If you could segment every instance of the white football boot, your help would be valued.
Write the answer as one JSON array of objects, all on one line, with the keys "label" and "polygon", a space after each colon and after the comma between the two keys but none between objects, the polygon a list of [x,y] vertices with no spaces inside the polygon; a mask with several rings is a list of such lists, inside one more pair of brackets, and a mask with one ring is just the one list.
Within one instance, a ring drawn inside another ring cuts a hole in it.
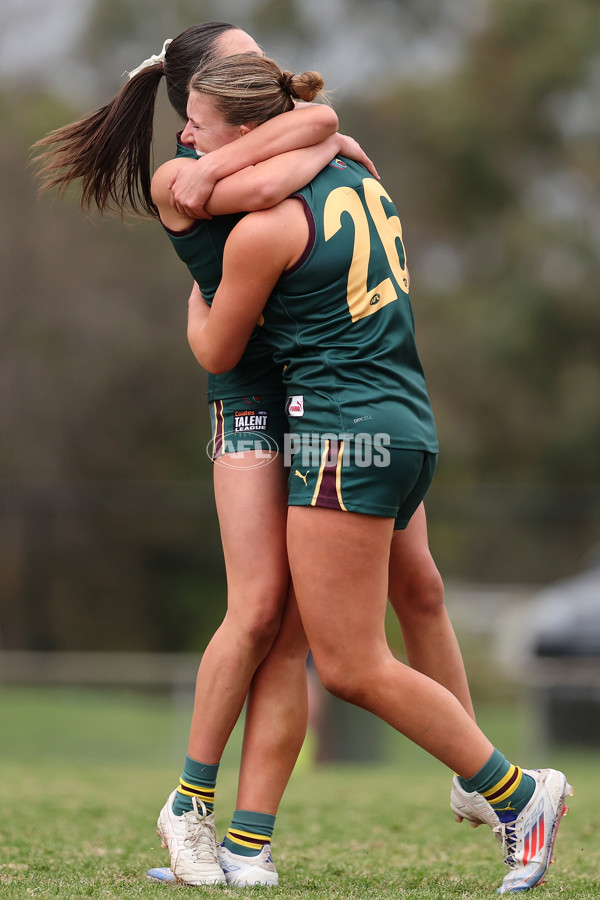
[{"label": "white football boot", "polygon": [[524,891],[542,883],[549,864],[554,861],[552,853],[557,832],[562,816],[566,813],[565,798],[573,794],[573,789],[562,772],[551,769],[523,770],[524,774],[530,775],[536,782],[536,788],[529,802],[514,821],[500,824],[499,829],[494,829],[505,854],[505,862],[511,870],[504,878],[498,893]]},{"label": "white football boot", "polygon": [[193,810],[176,817],[171,808],[176,794],[174,790],[161,811],[157,823],[157,834],[161,839],[162,847],[169,850],[172,871],[177,880],[193,886],[209,884],[225,884],[226,880],[218,859],[217,851],[216,832],[213,813],[209,814],[203,802],[192,796]]},{"label": "white football boot", "polygon": [[279,882],[278,874],[272,858],[270,844],[265,844],[258,855],[249,857],[233,853],[222,844],[218,848],[218,857],[228,885],[240,887],[257,885],[278,886]]},{"label": "white football boot", "polygon": [[499,818],[489,803],[479,793],[466,791],[461,785],[458,776],[454,775],[450,801],[451,808],[457,822],[468,821],[473,829],[482,824],[487,824],[495,831],[500,824]]}]

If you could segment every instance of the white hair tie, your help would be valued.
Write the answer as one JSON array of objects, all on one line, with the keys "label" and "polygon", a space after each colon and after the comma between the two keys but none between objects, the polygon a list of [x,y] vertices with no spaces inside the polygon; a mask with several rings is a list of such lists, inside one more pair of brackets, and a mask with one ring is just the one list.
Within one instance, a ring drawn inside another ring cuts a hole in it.
[{"label": "white hair tie", "polygon": [[153,55],[149,58],[143,61],[138,67],[131,71],[123,73],[127,74],[129,79],[133,78],[137,74],[144,69],[148,67],[156,64],[165,60],[167,47],[169,46],[173,39],[167,39],[164,43],[161,51],[158,55]]}]

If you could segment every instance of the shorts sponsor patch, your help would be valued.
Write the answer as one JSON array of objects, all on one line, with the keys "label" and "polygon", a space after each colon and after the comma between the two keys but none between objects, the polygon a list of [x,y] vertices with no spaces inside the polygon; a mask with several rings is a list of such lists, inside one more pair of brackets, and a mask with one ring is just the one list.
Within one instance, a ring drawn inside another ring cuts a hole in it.
[{"label": "shorts sponsor patch", "polygon": [[268,427],[268,412],[263,410],[236,410],[233,417],[234,433],[238,433],[262,431],[266,431]]},{"label": "shorts sponsor patch", "polygon": [[295,395],[288,398],[286,404],[286,413],[292,417],[300,417],[304,415],[304,395]]}]

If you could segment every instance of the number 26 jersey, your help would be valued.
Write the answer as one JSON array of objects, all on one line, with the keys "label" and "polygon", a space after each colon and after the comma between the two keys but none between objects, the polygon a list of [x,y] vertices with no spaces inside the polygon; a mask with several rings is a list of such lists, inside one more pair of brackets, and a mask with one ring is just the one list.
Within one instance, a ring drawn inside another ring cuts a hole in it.
[{"label": "number 26 jersey", "polygon": [[275,360],[282,365],[290,428],[296,432],[387,433],[391,447],[438,452],[435,423],[415,342],[413,313],[408,292],[408,273],[401,226],[395,206],[383,186],[360,165],[344,157],[333,160],[308,185],[294,195],[302,201],[310,230],[309,242],[297,264],[280,278],[265,308],[262,335],[273,348]]}]

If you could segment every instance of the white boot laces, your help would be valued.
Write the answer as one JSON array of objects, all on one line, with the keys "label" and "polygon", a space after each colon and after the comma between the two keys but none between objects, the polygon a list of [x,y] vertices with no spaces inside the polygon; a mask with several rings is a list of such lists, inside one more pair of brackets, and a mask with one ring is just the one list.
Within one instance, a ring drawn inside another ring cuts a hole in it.
[{"label": "white boot laces", "polygon": [[504,861],[509,867],[513,867],[516,863],[515,855],[517,842],[516,820],[512,822],[504,823],[501,827],[502,850],[505,855]]},{"label": "white boot laces", "polygon": [[213,822],[208,819],[209,814],[204,803],[200,800],[201,812],[198,808],[197,797],[192,797],[193,810],[186,815],[186,831],[185,844],[190,850],[194,859],[198,861],[218,862],[216,850],[216,828]]}]

